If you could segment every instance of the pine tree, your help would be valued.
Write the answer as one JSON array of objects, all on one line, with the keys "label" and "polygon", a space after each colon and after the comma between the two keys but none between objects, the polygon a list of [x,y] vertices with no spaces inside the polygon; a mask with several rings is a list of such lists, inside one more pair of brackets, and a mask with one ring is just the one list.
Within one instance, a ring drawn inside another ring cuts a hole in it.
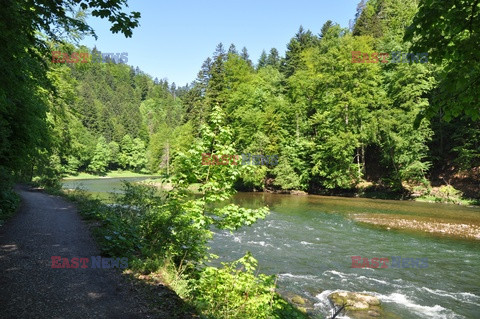
[{"label": "pine tree", "polygon": [[241,53],[241,57],[246,61],[251,65],[252,65],[252,61],[249,58],[249,56],[248,51],[246,47],[243,47]]},{"label": "pine tree", "polygon": [[218,104],[222,105],[224,101],[222,94],[225,86],[225,63],[227,59],[224,48],[222,43],[218,43],[217,47],[213,56],[213,62],[209,74],[210,76],[207,89],[206,95],[207,101],[208,99],[207,105],[211,107]]},{"label": "pine tree", "polygon": [[313,35],[310,30],[305,31],[303,27],[304,26],[300,26],[298,31],[288,44],[285,59],[285,64],[282,70],[286,76],[286,77],[290,77],[296,70],[302,68],[302,61],[301,54],[305,49],[313,47],[317,45],[319,39]]},{"label": "pine tree", "polygon": [[321,32],[319,36],[321,38],[323,38],[327,33],[330,28],[331,27],[333,26],[333,22],[331,20],[327,20],[324,24],[321,29]]},{"label": "pine tree", "polygon": [[263,50],[258,61],[257,66],[257,70],[258,70],[266,66],[267,64],[267,55],[265,51],[266,50]]},{"label": "pine tree", "polygon": [[266,65],[269,65],[277,69],[280,67],[281,61],[278,51],[276,48],[272,48],[266,60]]},{"label": "pine tree", "polygon": [[229,48],[228,51],[229,54],[233,54],[238,55],[238,53],[235,45],[232,43]]}]

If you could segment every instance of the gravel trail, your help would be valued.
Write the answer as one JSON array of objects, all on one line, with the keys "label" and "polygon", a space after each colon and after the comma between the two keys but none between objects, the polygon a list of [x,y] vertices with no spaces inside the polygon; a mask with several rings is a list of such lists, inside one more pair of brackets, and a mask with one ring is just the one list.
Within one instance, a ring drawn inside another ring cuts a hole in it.
[{"label": "gravel trail", "polygon": [[59,197],[33,190],[22,185],[16,188],[22,199],[22,204],[17,214],[0,229],[0,318],[154,318],[148,312],[146,305],[122,276],[117,269],[91,268],[91,262],[88,263],[88,268],[52,269],[52,256],[87,258],[101,255],[88,228],[80,218],[73,204]]}]

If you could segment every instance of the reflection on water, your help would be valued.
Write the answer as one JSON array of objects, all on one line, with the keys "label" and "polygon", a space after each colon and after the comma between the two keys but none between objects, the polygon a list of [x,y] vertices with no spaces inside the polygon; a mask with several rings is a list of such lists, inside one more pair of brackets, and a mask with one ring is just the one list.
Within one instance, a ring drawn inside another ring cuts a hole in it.
[{"label": "reflection on water", "polygon": [[159,176],[144,176],[140,177],[111,178],[88,179],[68,180],[62,181],[62,187],[65,189],[75,189],[79,188],[86,191],[86,193],[94,195],[94,196],[106,201],[111,202],[114,194],[118,194],[122,193],[124,181],[132,182],[136,182],[151,178],[155,178]]}]

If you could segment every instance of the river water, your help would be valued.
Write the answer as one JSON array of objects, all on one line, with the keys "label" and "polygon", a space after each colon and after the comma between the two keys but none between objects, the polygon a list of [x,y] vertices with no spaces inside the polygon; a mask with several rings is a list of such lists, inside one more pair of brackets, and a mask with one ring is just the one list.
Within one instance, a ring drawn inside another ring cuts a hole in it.
[{"label": "river water", "polygon": [[[220,256],[220,261],[231,261],[241,257],[249,250],[259,262],[260,272],[278,275],[278,286],[280,291],[293,292],[313,302],[316,316],[321,319],[330,314],[331,306],[327,298],[331,292],[344,290],[369,293],[379,297],[386,312],[394,318],[480,318],[480,240],[455,239],[417,232],[396,231],[358,223],[349,218],[350,213],[377,213],[397,215],[436,216],[443,221],[457,219],[467,223],[480,224],[480,209],[450,205],[401,201],[330,197],[312,195],[302,196],[259,193],[238,193],[233,201],[245,207],[253,208],[268,205],[271,211],[269,216],[250,227],[245,227],[236,232],[216,231],[212,244],[211,252]],[[398,256],[405,258],[428,258],[428,268],[392,268],[390,261],[387,268],[352,268],[352,256],[387,258]],[[104,192],[112,190],[114,184],[120,187],[120,179],[82,181],[85,188],[93,192]],[[71,188],[78,182],[68,182],[64,186]]]}]

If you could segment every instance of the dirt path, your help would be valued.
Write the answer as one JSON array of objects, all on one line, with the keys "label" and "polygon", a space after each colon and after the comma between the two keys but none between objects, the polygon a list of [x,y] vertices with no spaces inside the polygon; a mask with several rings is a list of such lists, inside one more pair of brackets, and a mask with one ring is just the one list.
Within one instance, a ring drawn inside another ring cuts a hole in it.
[{"label": "dirt path", "polygon": [[79,217],[74,206],[60,197],[50,195],[18,186],[17,190],[23,201],[19,211],[15,217],[0,228],[0,318],[159,318],[149,313],[143,300],[132,290],[130,285],[116,269],[91,268],[91,262],[88,268],[52,269],[52,256],[87,258],[100,255],[87,227]]}]

